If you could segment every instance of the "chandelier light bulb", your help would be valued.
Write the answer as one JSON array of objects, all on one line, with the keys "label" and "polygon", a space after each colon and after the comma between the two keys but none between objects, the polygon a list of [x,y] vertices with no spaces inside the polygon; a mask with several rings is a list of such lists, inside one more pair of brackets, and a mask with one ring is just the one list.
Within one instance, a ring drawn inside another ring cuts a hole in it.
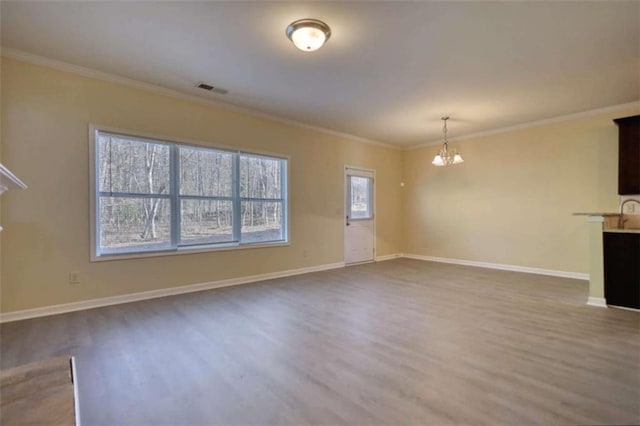
[{"label": "chandelier light bulb", "polygon": [[440,150],[433,159],[432,164],[436,166],[446,166],[454,164],[458,164],[464,162],[462,156],[455,150],[449,150],[448,146],[447,135],[447,120],[450,118],[448,117],[442,117],[443,123],[443,131],[444,135],[442,148]]}]

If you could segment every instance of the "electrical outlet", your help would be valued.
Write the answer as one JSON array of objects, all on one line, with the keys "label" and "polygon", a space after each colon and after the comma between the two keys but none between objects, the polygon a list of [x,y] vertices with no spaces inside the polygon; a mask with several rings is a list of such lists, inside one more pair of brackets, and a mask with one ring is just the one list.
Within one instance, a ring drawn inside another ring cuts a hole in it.
[{"label": "electrical outlet", "polygon": [[73,271],[69,273],[68,280],[69,284],[74,285],[80,284],[80,277],[79,272],[75,271]]}]

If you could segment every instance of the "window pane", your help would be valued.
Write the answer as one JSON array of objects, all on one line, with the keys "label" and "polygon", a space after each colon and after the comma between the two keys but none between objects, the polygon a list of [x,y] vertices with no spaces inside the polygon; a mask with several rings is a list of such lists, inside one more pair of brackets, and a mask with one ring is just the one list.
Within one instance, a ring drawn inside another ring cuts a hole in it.
[{"label": "window pane", "polygon": [[241,154],[240,157],[240,194],[242,198],[257,198],[282,199],[281,183],[282,169],[283,160],[265,157]]},{"label": "window pane", "polygon": [[114,253],[165,249],[170,247],[170,204],[168,199],[149,198],[100,197],[100,252],[105,253]]},{"label": "window pane", "polygon": [[169,159],[169,146],[164,144],[128,139],[124,137],[101,134],[98,139],[99,192],[108,192],[136,193],[151,194],[166,194],[170,193],[169,178],[170,174]]},{"label": "window pane", "polygon": [[356,219],[367,219],[372,217],[371,212],[371,179],[366,177],[350,176],[351,209],[351,218]]},{"label": "window pane", "polygon": [[232,217],[232,201],[204,200],[181,200],[181,244],[209,244],[233,241]]},{"label": "window pane", "polygon": [[231,197],[232,193],[233,154],[229,152],[180,147],[179,151],[180,161],[180,195],[212,196]]},{"label": "window pane", "polygon": [[99,131],[95,147],[97,200],[96,213],[96,255],[128,253],[173,249],[183,246],[192,246],[222,243],[256,243],[274,241],[284,241],[287,236],[286,224],[286,181],[287,159],[184,145]]},{"label": "window pane", "polygon": [[246,201],[241,203],[241,218],[242,222],[241,231],[241,243],[248,243],[257,242],[280,241],[284,240],[282,215],[283,207],[283,202]]}]

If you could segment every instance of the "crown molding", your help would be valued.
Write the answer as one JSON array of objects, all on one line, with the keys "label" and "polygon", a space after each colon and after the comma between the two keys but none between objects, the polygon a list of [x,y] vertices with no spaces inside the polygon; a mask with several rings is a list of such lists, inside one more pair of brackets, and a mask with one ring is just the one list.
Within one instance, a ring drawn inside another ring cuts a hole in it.
[{"label": "crown molding", "polygon": [[[280,123],[306,129],[356,142],[397,150],[411,150],[442,144],[441,139],[409,146],[404,146],[386,143],[357,136],[318,126],[249,108],[239,106],[217,100],[206,99],[161,86],[152,84],[105,72],[64,62],[6,47],[0,47],[0,56],[18,60],[28,63],[99,80],[113,83],[162,95],[218,108]],[[540,120],[449,138],[449,142],[461,141],[547,125],[559,123],[632,108],[640,108],[640,100],[632,102],[621,104]]]},{"label": "crown molding", "polygon": [[[601,114],[609,113],[627,109],[636,108],[640,109],[640,100],[637,101],[600,108],[546,119],[523,123],[516,125],[499,128],[460,136],[452,138],[448,138],[448,142],[462,141],[470,139],[483,137],[520,130],[548,125],[585,118]],[[442,144],[442,139],[438,140],[405,147],[404,150],[410,150]]]},{"label": "crown molding", "polygon": [[161,86],[148,83],[110,73],[57,60],[2,46],[0,50],[0,56],[32,64],[99,80],[117,84],[162,95],[231,111],[284,124],[319,132],[353,141],[397,150],[402,150],[401,146],[381,142],[318,126],[253,109],[239,106],[233,104],[215,100],[206,99]]}]

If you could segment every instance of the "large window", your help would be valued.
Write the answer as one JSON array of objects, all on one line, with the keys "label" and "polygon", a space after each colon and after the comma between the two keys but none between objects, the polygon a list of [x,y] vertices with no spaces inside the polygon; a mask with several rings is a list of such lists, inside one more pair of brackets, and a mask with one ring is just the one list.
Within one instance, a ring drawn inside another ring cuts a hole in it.
[{"label": "large window", "polygon": [[287,241],[286,215],[287,209],[286,171],[287,159],[233,151],[199,147],[117,134],[98,130],[95,134],[95,256],[179,250],[183,248],[211,248]]}]

